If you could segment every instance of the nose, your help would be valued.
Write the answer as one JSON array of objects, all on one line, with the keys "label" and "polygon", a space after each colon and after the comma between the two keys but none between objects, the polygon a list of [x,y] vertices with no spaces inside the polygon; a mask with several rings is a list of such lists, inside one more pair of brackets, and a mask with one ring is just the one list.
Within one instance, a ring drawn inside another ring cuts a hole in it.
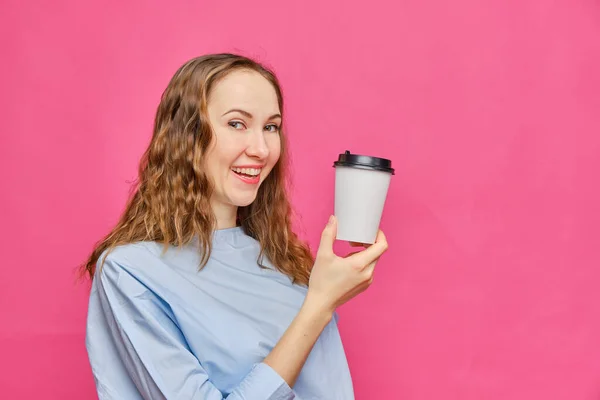
[{"label": "nose", "polygon": [[264,133],[261,131],[259,132],[254,132],[249,135],[249,141],[248,145],[246,149],[246,153],[251,157],[259,159],[264,159],[268,157],[269,153],[269,149],[265,139]]}]

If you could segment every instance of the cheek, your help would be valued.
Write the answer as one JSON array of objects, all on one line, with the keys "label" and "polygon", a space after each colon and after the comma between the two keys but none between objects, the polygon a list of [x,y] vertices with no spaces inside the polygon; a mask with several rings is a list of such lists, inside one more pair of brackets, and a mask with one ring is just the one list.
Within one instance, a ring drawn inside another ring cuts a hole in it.
[{"label": "cheek", "polygon": [[272,163],[275,164],[278,160],[280,156],[281,152],[281,141],[279,136],[275,137],[277,138],[274,138],[268,142],[269,152],[269,158]]},{"label": "cheek", "polygon": [[211,144],[210,150],[206,153],[204,166],[205,170],[214,184],[219,185],[219,183],[222,179],[224,174],[224,167],[231,161],[227,151],[227,143],[221,139],[217,141],[215,137],[215,142]]},{"label": "cheek", "polygon": [[236,149],[236,142],[226,135],[215,136],[214,147],[210,159],[210,166],[215,170],[217,170],[224,166],[228,166],[235,160],[237,156]]}]

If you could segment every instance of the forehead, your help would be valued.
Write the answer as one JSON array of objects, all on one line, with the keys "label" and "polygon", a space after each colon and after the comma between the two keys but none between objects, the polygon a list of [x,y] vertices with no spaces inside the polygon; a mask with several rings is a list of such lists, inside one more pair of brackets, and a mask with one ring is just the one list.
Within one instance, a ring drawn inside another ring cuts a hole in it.
[{"label": "forehead", "polygon": [[241,108],[252,113],[260,113],[271,114],[280,112],[278,102],[277,94],[272,84],[265,78],[257,72],[246,70],[238,70],[230,73],[216,83],[212,90],[208,99],[208,107],[225,111],[232,108]]}]

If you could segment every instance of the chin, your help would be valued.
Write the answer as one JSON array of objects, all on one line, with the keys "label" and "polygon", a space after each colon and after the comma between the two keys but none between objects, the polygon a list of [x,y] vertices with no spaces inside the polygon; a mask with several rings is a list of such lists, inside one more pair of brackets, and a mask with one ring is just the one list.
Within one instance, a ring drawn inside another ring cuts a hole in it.
[{"label": "chin", "polygon": [[235,206],[240,207],[244,207],[248,206],[254,202],[257,196],[256,193],[252,193],[254,194],[232,196],[230,197],[231,203]]}]

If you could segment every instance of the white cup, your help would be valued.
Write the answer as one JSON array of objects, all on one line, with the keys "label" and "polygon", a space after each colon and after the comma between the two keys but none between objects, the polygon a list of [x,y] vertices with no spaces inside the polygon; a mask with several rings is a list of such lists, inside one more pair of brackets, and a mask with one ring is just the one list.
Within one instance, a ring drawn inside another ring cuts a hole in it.
[{"label": "white cup", "polygon": [[368,244],[374,244],[378,232],[382,214],[389,186],[394,170],[391,166],[391,160],[375,157],[352,154],[347,150],[344,154],[340,154],[338,160],[334,163],[335,171],[335,206],[334,213],[337,219],[337,235],[335,239]]}]

